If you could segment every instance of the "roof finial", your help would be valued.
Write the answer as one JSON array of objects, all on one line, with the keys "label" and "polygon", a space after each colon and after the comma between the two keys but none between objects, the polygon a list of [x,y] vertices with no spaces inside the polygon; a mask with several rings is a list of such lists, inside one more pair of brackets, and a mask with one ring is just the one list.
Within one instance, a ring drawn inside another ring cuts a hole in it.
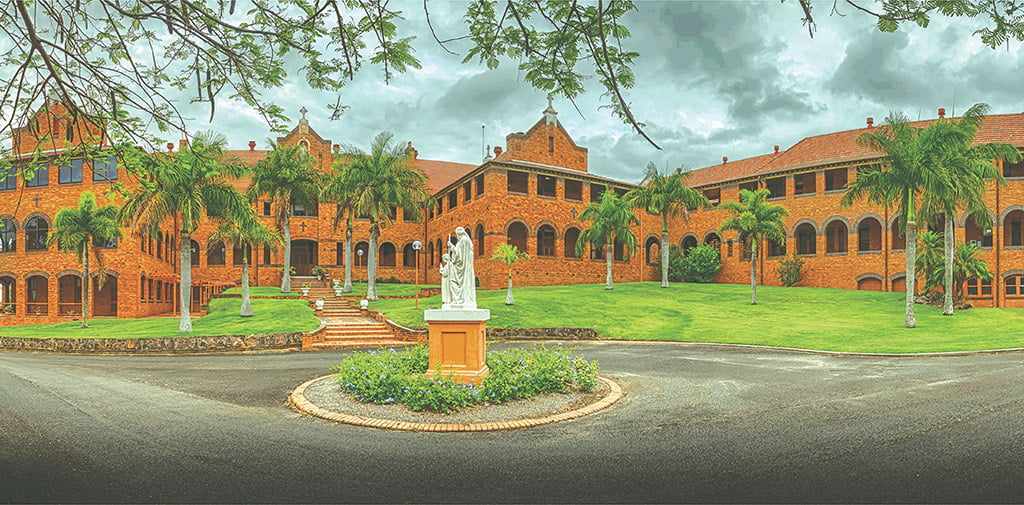
[{"label": "roof finial", "polygon": [[557,119],[557,111],[554,110],[552,102],[553,102],[553,95],[549,94],[547,97],[548,101],[548,107],[543,112],[544,116],[546,120],[546,124],[558,124]]},{"label": "roof finial", "polygon": [[302,114],[301,121],[306,121],[306,115],[308,112],[308,111],[304,106],[298,111]]}]

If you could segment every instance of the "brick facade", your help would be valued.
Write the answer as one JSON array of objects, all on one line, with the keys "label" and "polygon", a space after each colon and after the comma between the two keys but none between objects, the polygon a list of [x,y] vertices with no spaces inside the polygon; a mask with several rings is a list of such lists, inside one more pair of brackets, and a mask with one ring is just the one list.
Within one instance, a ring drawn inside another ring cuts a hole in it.
[{"label": "brick facade", "polygon": [[[634,185],[590,174],[586,149],[575,145],[550,106],[527,132],[508,134],[505,148],[496,147],[494,157],[477,166],[424,159],[409,145],[413,166],[426,174],[439,205],[418,221],[406,219],[400,208],[393,224],[381,231],[378,278],[439,283],[437,267],[445,242],[456,226],[465,227],[475,241],[478,258],[476,269],[481,288],[496,289],[506,286],[505,265],[487,260],[496,245],[507,241],[518,243],[531,257],[515,266],[516,285],[550,285],[603,282],[606,262],[587,251],[577,258],[572,243],[584,226],[576,216],[606,188],[623,193]],[[804,139],[787,150],[695,170],[690,184],[718,201],[738,198],[739,188],[769,187],[786,193],[771,200],[788,208],[786,252],[806,248],[803,286],[901,291],[905,256],[892,237],[895,218],[889,210],[859,202],[848,208],[840,208],[841,180],[854,181],[857,168],[877,159],[877,153],[858,151],[853,141],[865,128]],[[15,248],[0,251],[0,282],[13,286],[15,315],[0,315],[0,325],[60,321],[79,309],[74,296],[74,276],[81,277],[81,265],[70,255],[50,250],[26,251],[29,222],[38,217],[50,226],[58,209],[76,205],[81,191],[93,191],[101,205],[111,201],[106,193],[111,182],[95,180],[85,167],[80,181],[61,182],[59,166],[52,165],[45,185],[26,186],[19,177],[17,189],[0,189],[0,232],[6,221],[14,224]],[[142,317],[177,310],[178,248],[175,223],[169,222],[150,237],[125,232],[117,247],[100,249],[109,282],[102,292],[91,295],[94,316]],[[992,187],[987,198],[995,219],[990,233],[972,231],[967,216],[957,216],[956,240],[992,241],[981,253],[996,275],[991,286],[978,286],[971,302],[979,306],[1024,307],[1024,167],[1007,167],[1008,186]],[[334,279],[343,277],[344,224],[334,227],[335,203],[322,203],[292,218],[293,263],[302,274],[313,265],[323,266]],[[670,220],[670,243],[684,247],[698,243],[719,243],[723,264],[718,282],[749,283],[749,267],[734,233],[717,233],[726,212],[713,208]],[[239,282],[241,269],[234,250],[211,248],[207,240],[215,226],[205,221],[195,233],[198,261],[193,261],[193,310],[198,310],[215,292]],[[104,142],[98,129],[76,124],[73,140],[68,140],[66,110],[55,104],[34,116],[32,125],[15,130],[14,145],[22,154],[38,148],[53,156],[82,142]],[[613,260],[615,282],[661,279],[656,267],[661,227],[660,217],[638,210],[638,251]],[[330,172],[337,148],[303,120],[286,136],[277,138],[281,145],[305,144],[322,172]],[[258,247],[251,252],[250,273],[253,285],[279,285],[283,263],[281,250],[268,253]],[[979,137],[1024,146],[1024,115],[992,116]],[[765,244],[759,247],[759,280],[765,285],[779,285],[775,271],[779,260]],[[369,221],[355,219],[353,244],[365,249],[369,236]],[[267,155],[250,141],[249,148],[227,153],[251,164]],[[366,282],[365,256],[354,258],[353,280]],[[255,209],[269,225],[273,222],[264,201],[256,201]],[[132,187],[124,166],[117,166],[117,180]],[[417,268],[410,244],[422,241]]]}]

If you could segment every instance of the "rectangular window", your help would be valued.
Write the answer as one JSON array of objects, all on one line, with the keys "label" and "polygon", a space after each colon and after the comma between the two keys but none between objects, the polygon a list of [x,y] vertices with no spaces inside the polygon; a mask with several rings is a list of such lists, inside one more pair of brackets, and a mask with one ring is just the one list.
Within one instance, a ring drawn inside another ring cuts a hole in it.
[{"label": "rectangular window", "polygon": [[59,169],[59,184],[82,183],[82,175],[84,160],[80,159],[72,159],[69,166],[61,166]]},{"label": "rectangular window", "polygon": [[508,193],[515,193],[528,194],[528,173],[525,172],[509,171],[507,173],[508,180],[507,187]]},{"label": "rectangular window", "polygon": [[415,218],[414,218],[413,214],[407,210],[403,209],[403,221],[406,222],[416,222],[419,220]]},{"label": "rectangular window", "polygon": [[606,188],[604,185],[596,184],[591,183],[590,188],[590,202],[600,202],[601,197],[606,190]]},{"label": "rectangular window", "polygon": [[728,239],[727,242],[727,256],[732,258],[733,254],[733,250],[734,240],[732,239]]},{"label": "rectangular window", "polygon": [[[717,207],[720,202],[721,194],[721,188],[713,188],[704,190],[704,195],[708,200],[710,205]],[[695,210],[694,208],[690,210]]]},{"label": "rectangular window", "polygon": [[484,195],[484,173],[479,175],[475,177],[476,192],[476,196]]},{"label": "rectangular window", "polygon": [[7,170],[0,169],[0,177],[2,177],[2,180],[0,180],[0,190],[16,189],[17,185],[16,169],[13,167],[9,167]]},{"label": "rectangular window", "polygon": [[810,194],[816,193],[816,174],[812,172],[813,173],[801,174],[794,176],[795,190],[795,195]]},{"label": "rectangular window", "polygon": [[845,189],[847,187],[848,179],[848,169],[844,168],[839,169],[834,169],[825,171],[825,191],[833,191]]},{"label": "rectangular window", "polygon": [[472,189],[473,181],[468,181],[463,184],[464,198],[464,202],[470,202],[472,199]]},{"label": "rectangular window", "polygon": [[271,216],[272,214],[272,209],[271,202],[267,201],[268,202],[263,202],[263,216]]},{"label": "rectangular window", "polygon": [[94,238],[93,243],[95,247],[102,248],[116,248],[118,243],[116,237],[106,240],[98,238]]},{"label": "rectangular window", "polygon": [[582,181],[574,180],[570,180],[566,179],[564,183],[565,195],[565,200],[582,201]]},{"label": "rectangular window", "polygon": [[117,160],[114,156],[109,156],[103,159],[95,159],[93,162],[93,181],[114,181],[118,179]]},{"label": "rectangular window", "polygon": [[1022,231],[1024,231],[1024,221],[1017,219],[1010,220],[1009,226],[1010,230],[1010,246],[1019,246],[1024,245],[1024,236],[1022,236]]},{"label": "rectangular window", "polygon": [[307,209],[307,207],[294,202],[292,202],[291,206],[291,210],[292,216],[301,217],[314,217],[318,215],[318,202],[314,201]]},{"label": "rectangular window", "polygon": [[777,177],[779,178],[768,179],[766,182],[766,186],[769,190],[769,199],[784,198],[786,195],[786,186],[784,177]]},{"label": "rectangular window", "polygon": [[35,167],[34,173],[32,178],[26,181],[26,187],[38,187],[47,186],[49,178],[48,171],[48,167],[40,165]]},{"label": "rectangular window", "polygon": [[1003,169],[1003,173],[1004,177],[1024,177],[1024,162],[1012,163],[1004,162]]},{"label": "rectangular window", "polygon": [[457,208],[458,204],[458,189],[456,188],[451,191],[448,195],[448,206],[449,210]]},{"label": "rectangular window", "polygon": [[768,243],[768,256],[773,257],[786,256],[786,242],[779,243],[769,240]]},{"label": "rectangular window", "polygon": [[538,175],[538,196],[556,197],[557,179],[554,177]]},{"label": "rectangular window", "polygon": [[264,246],[263,249],[263,265],[268,265],[272,264],[272,248]]}]

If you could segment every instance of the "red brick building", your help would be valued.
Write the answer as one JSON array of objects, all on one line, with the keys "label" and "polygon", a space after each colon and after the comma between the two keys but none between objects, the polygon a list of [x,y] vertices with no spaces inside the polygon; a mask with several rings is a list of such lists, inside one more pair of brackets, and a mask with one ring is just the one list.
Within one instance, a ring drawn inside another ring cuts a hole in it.
[{"label": "red brick building", "polygon": [[[393,225],[381,231],[378,278],[439,283],[437,267],[447,235],[463,225],[476,242],[478,280],[483,289],[496,289],[505,286],[505,267],[487,259],[495,246],[508,240],[531,255],[516,270],[517,285],[548,285],[603,282],[605,259],[592,250],[577,258],[574,247],[584,226],[577,218],[585,206],[609,189],[623,194],[634,185],[589,173],[588,149],[576,145],[550,106],[528,130],[507,135],[506,146],[494,148],[494,156],[477,165],[422,159],[409,143],[413,166],[426,174],[439,205],[418,222],[398,214]],[[837,205],[844,186],[856,177],[856,169],[877,159],[879,155],[855,145],[856,137],[874,126],[806,138],[788,149],[696,170],[690,183],[714,201],[737,198],[740,188],[770,187],[774,201],[789,208],[787,243],[759,248],[760,280],[770,285],[779,283],[774,272],[782,252],[796,250],[806,259],[803,286],[900,291],[904,285],[902,239],[894,229],[892,212],[861,202],[846,210]],[[42,245],[59,208],[75,206],[81,191],[93,191],[101,205],[109,201],[105,191],[116,181],[132,187],[124,167],[112,160],[87,161],[73,159],[64,166],[51,165],[28,182],[19,177],[0,182],[0,306],[13,305],[14,314],[0,314],[0,325],[50,322],[73,316],[80,309],[81,267],[73,256]],[[101,289],[92,278],[93,316],[138,317],[177,310],[178,252],[175,223],[169,222],[154,234],[143,236],[126,232],[119,243],[100,248],[108,280]],[[980,230],[969,215],[957,217],[956,239],[978,241],[996,277],[991,283],[970,282],[967,288],[975,305],[1024,307],[1024,164],[1001,166],[1010,184],[991,188],[988,196],[994,219],[992,229]],[[310,209],[295,206],[291,220],[292,264],[300,275],[308,275],[314,265],[324,266],[335,279],[343,275],[343,228],[334,228],[335,203],[322,202]],[[719,235],[717,230],[726,213],[715,208],[670,221],[670,241],[685,248],[704,242],[720,245],[724,267],[718,278],[719,282],[748,283],[749,267],[734,234]],[[234,285],[240,280],[242,252],[207,242],[213,223],[204,223],[193,236],[193,311],[223,287]],[[56,155],[75,142],[103,142],[100,129],[75,125],[76,136],[66,133],[71,124],[59,103],[42,110],[14,135],[14,152]],[[615,281],[658,280],[660,217],[639,210],[640,224],[635,229],[641,248],[632,256],[619,245],[612,252]],[[305,144],[321,171],[330,172],[337,148],[303,120],[278,142],[285,145]],[[989,116],[978,140],[1007,142],[1024,148],[1024,114]],[[280,252],[255,248],[250,271],[254,285],[279,285],[283,264]],[[247,148],[227,153],[253,164],[267,154],[250,141]],[[369,221],[357,219],[354,231],[355,249],[367,250]],[[356,256],[353,279],[366,281],[365,257]],[[255,201],[256,211],[270,222],[271,204]],[[414,240],[424,243],[418,259],[412,247]],[[28,162],[28,154],[18,159],[14,170]]]}]

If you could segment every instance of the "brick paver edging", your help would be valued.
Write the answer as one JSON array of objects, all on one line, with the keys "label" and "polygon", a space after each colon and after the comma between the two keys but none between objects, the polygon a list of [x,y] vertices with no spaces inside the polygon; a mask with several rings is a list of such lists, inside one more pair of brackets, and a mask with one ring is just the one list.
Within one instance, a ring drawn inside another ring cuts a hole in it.
[{"label": "brick paver edging", "polygon": [[375,428],[410,431],[449,432],[493,431],[538,426],[577,418],[598,412],[610,406],[623,397],[623,391],[617,383],[607,378],[598,376],[610,388],[610,392],[603,398],[594,403],[572,411],[546,417],[499,422],[462,424],[405,422],[356,416],[326,409],[317,406],[305,398],[304,393],[309,386],[332,375],[327,375],[309,380],[295,389],[289,397],[292,408],[302,413],[335,422]]}]

